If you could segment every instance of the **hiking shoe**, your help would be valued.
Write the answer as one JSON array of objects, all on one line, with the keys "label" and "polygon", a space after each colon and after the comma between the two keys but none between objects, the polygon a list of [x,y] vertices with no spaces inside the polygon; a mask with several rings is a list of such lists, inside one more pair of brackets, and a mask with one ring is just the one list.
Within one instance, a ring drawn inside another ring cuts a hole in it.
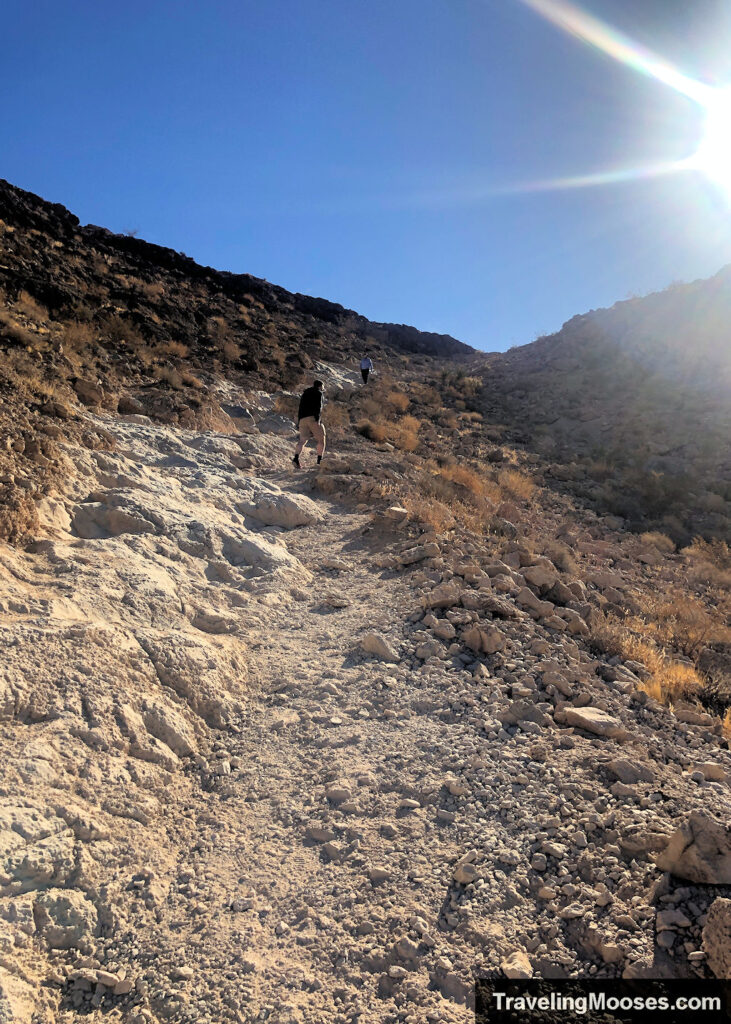
[{"label": "hiking shoe", "polygon": [[299,457],[296,453],[292,460],[296,468],[301,468]]}]

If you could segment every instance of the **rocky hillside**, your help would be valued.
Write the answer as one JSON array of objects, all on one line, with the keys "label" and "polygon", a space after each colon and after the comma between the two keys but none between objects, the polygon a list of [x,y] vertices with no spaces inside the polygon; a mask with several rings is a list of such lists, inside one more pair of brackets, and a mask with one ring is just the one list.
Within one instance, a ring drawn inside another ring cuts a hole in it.
[{"label": "rocky hillside", "polygon": [[[687,492],[676,529],[648,529],[650,510],[620,516],[589,470],[581,432],[536,423],[541,406],[561,399],[532,368],[560,339],[496,358],[476,356],[407,329],[372,325],[337,307],[196,266],[178,254],[75,224],[71,215],[8,187],[2,241],[0,524],[0,1020],[23,1024],[255,1024],[466,1024],[472,1019],[472,977],[731,977],[731,557],[724,539],[690,534],[703,493]],[[329,448],[320,467],[308,449],[294,472],[292,414],[300,387],[315,374],[325,381]],[[364,388],[354,365],[366,331],[380,371]],[[524,394],[496,382],[525,360]]]},{"label": "rocky hillside", "polygon": [[641,528],[657,524],[682,542],[699,533],[730,538],[731,424],[731,266],[709,280],[674,285],[665,291],[572,318],[558,333],[506,353],[480,360],[479,372],[484,380],[483,409],[492,421],[506,425],[507,437],[543,455],[550,472],[596,509],[610,510]]}]

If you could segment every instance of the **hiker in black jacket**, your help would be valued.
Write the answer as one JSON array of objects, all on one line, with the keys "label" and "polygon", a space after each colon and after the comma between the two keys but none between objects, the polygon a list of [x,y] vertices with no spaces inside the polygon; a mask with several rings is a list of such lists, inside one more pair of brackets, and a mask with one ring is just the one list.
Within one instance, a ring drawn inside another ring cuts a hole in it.
[{"label": "hiker in black jacket", "polygon": [[317,463],[320,464],[325,450],[326,438],[326,431],[320,420],[323,404],[323,381],[315,380],[312,386],[306,389],[301,396],[298,412],[298,418],[299,440],[297,444],[295,454],[292,461],[296,467],[300,468],[299,456],[309,439],[313,438],[317,445]]}]

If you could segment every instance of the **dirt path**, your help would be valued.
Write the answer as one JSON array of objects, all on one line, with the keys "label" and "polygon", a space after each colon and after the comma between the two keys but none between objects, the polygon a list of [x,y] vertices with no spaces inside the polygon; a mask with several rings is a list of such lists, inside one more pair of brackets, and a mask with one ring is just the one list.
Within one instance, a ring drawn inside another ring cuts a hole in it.
[{"label": "dirt path", "polygon": [[[118,438],[113,451],[70,450],[76,468],[65,500],[43,510],[51,537],[27,552],[0,550],[1,632],[6,653],[0,708],[11,724],[0,731],[4,786],[0,794],[0,937],[13,956],[0,963],[0,1009],[24,1024],[102,1024],[254,1024],[427,1024],[469,1021],[473,975],[505,969],[547,977],[682,974],[697,969],[702,917],[718,889],[661,884],[650,855],[690,809],[729,805],[725,754],[703,721],[689,725],[636,694],[632,673],[604,670],[561,623],[525,611],[526,579],[476,540],[447,541],[405,553],[419,538],[312,490],[313,472],[286,473],[292,444],[273,432],[233,438],[161,427],[133,418],[105,422]],[[611,724],[610,734],[566,723],[565,710],[588,710]],[[365,654],[360,641],[373,631],[395,652],[393,662]],[[478,654],[465,638],[475,624],[488,631],[495,652]],[[683,926],[656,930],[657,900],[671,904]]]}]

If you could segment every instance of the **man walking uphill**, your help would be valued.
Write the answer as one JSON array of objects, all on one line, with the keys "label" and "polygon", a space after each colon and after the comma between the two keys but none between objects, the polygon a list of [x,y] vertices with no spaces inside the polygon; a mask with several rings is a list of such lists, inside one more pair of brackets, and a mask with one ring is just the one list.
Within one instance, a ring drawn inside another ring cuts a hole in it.
[{"label": "man walking uphill", "polygon": [[363,382],[366,385],[370,373],[373,369],[373,364],[367,352],[361,359],[360,365]]},{"label": "man walking uphill", "polygon": [[326,436],[325,428],[320,421],[323,399],[323,381],[315,380],[312,386],[306,389],[301,396],[298,412],[298,418],[299,440],[297,444],[295,454],[292,461],[296,467],[300,468],[299,456],[310,438],[316,440],[317,450],[317,463],[320,464],[325,450]]}]

